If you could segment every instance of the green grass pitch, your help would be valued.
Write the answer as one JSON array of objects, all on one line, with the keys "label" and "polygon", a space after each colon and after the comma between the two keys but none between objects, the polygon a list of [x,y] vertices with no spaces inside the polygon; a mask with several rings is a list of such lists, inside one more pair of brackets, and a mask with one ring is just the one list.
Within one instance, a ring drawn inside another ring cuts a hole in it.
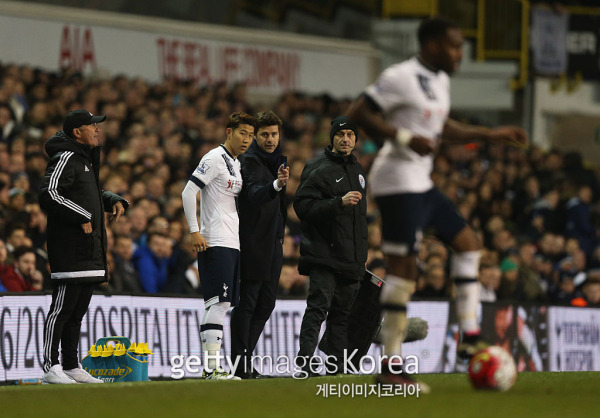
[{"label": "green grass pitch", "polygon": [[15,417],[96,417],[140,418],[161,417],[327,417],[497,417],[600,417],[600,372],[520,373],[514,387],[505,393],[474,391],[464,374],[438,374],[424,375],[420,378],[431,386],[432,393],[418,397],[379,397],[375,395],[355,397],[345,396],[325,397],[317,395],[318,385],[329,384],[356,385],[373,384],[372,376],[321,377],[303,380],[284,378],[243,381],[204,381],[200,380],[162,381],[139,383],[120,383],[97,385],[60,385],[0,386],[0,416],[4,418]]}]

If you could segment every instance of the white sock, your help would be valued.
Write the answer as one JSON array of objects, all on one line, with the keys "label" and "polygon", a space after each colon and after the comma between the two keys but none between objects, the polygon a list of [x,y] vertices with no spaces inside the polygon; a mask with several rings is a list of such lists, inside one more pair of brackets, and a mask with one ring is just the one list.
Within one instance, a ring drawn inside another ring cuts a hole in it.
[{"label": "white sock", "polygon": [[203,362],[208,372],[216,369],[221,369],[221,349],[223,337],[223,325],[226,313],[230,306],[230,302],[218,302],[209,306],[205,311],[201,327],[201,335],[203,355]]},{"label": "white sock", "polygon": [[480,301],[480,294],[479,285],[477,281],[472,282],[456,284],[456,310],[460,328],[463,334],[474,334],[479,333],[480,329],[477,319],[477,312]]},{"label": "white sock", "polygon": [[211,330],[202,331],[201,335],[203,351],[203,357],[204,363],[209,371],[216,369],[220,369],[220,357],[222,342],[223,332],[222,330],[210,329]]},{"label": "white sock", "polygon": [[384,346],[384,354],[390,357],[393,355],[401,356],[402,348],[402,344],[406,336],[408,325],[406,307],[416,287],[416,282],[387,274],[381,296],[381,302],[384,318],[381,330],[382,342]]}]

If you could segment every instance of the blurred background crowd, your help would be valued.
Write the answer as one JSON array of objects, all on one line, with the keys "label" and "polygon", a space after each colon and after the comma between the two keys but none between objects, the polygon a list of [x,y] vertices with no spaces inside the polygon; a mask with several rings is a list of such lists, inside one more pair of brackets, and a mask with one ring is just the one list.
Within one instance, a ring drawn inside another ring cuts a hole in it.
[{"label": "blurred background crowd", "polygon": [[[344,112],[352,99],[335,100],[326,95],[308,95],[301,92],[283,92],[275,103],[261,104],[248,97],[244,83],[230,86],[223,83],[207,86],[169,80],[156,84],[119,75],[112,78],[85,78],[73,70],[55,73],[24,66],[0,64],[0,291],[34,291],[51,289],[45,244],[46,219],[38,204],[37,191],[46,166],[45,141],[60,129],[67,112],[80,107],[108,117],[101,126],[103,154],[100,176],[104,188],[126,197],[132,206],[117,223],[107,223],[110,283],[99,286],[98,291],[131,294],[151,293],[200,294],[198,274],[180,196],[189,176],[204,154],[224,141],[226,116],[235,111],[254,113],[272,108],[283,120],[282,145],[291,169],[287,187],[288,217],[284,247],[284,262],[279,289],[280,297],[305,297],[308,279],[297,272],[300,236],[299,222],[291,204],[305,163],[329,144],[330,120]],[[541,301],[579,306],[600,306],[600,250],[598,235],[600,224],[600,171],[577,152],[545,151],[533,146],[525,150],[498,145],[465,144],[441,148],[435,161],[433,179],[480,235],[485,247],[479,276],[483,301],[510,300]],[[454,292],[448,277],[448,249],[440,242],[430,238],[426,230],[419,255],[421,273],[415,298],[450,298]],[[369,248],[368,269],[383,278],[387,269],[380,248],[381,235],[378,212],[375,203],[368,196]],[[368,172],[378,149],[365,135],[361,135],[355,155]]]}]

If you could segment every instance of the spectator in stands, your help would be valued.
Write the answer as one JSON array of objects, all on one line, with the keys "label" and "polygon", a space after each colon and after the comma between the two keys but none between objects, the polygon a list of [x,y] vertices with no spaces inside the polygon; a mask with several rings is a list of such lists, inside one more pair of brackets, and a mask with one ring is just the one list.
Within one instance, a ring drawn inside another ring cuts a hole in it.
[{"label": "spectator in stands", "polygon": [[132,262],[139,277],[143,291],[149,293],[159,293],[167,283],[169,258],[172,254],[172,241],[167,235],[156,232],[152,232],[148,236],[146,245],[138,247],[132,257]]},{"label": "spectator in stands", "polygon": [[240,224],[240,251],[241,273],[240,302],[231,312],[231,353],[233,361],[241,360],[234,374],[244,379],[263,377],[253,368],[251,357],[265,325],[274,309],[283,260],[283,244],[287,210],[285,203],[285,188],[289,175],[289,169],[286,165],[287,157],[283,155],[280,140],[282,121],[273,111],[267,111],[256,114],[257,134],[247,152],[240,156],[243,187],[238,199]]},{"label": "spectator in stands", "polygon": [[17,292],[34,291],[42,290],[43,282],[43,274],[38,270],[36,270],[36,256],[35,251],[32,247],[20,246],[15,249],[14,254],[14,263],[11,265],[6,265],[0,266],[0,278],[4,287],[9,291]]},{"label": "spectator in stands", "polygon": [[6,246],[8,253],[7,262],[11,263],[14,259],[13,253],[17,247],[23,246],[27,244],[26,228],[24,224],[12,224],[8,226],[8,230],[6,242]]},{"label": "spectator in stands", "polygon": [[582,249],[587,257],[591,257],[593,249],[597,246],[597,234],[596,229],[592,222],[591,213],[592,189],[586,185],[579,186],[573,185],[577,189],[575,195],[566,202],[566,226],[564,231],[567,238],[575,238],[579,243],[580,248]]},{"label": "spectator in stands", "polygon": [[13,118],[11,107],[5,104],[0,103],[0,141],[4,143],[10,144],[15,137],[20,133],[20,127]]},{"label": "spectator in stands", "polygon": [[545,290],[541,282],[539,273],[536,270],[534,264],[534,257],[536,253],[535,247],[532,243],[526,242],[521,245],[519,249],[519,256],[518,281],[519,285],[520,299],[530,301],[541,301],[546,299]]},{"label": "spectator in stands", "polygon": [[[146,213],[143,208],[139,206],[135,206],[128,212],[127,216],[129,219],[131,224],[131,228],[130,232],[136,247],[140,245],[140,241],[146,230],[148,218]],[[139,199],[134,202],[139,203]]]},{"label": "spectator in stands", "polygon": [[498,299],[518,299],[518,265],[514,258],[515,257],[505,257],[500,264],[501,276],[501,281],[500,286],[497,292]]},{"label": "spectator in stands", "polygon": [[134,251],[134,246],[132,238],[126,235],[116,235],[114,239],[115,242],[113,250],[114,258],[114,270],[112,273],[112,286],[115,291],[129,293],[142,293],[142,289],[139,277],[132,259]]},{"label": "spectator in stands", "polygon": [[494,302],[498,299],[496,293],[500,287],[501,281],[501,270],[498,265],[481,263],[479,271],[479,280],[481,295],[480,297],[482,302]]},{"label": "spectator in stands", "polygon": [[586,302],[586,306],[591,307],[600,307],[600,279],[597,277],[589,277],[584,284],[582,289],[583,297]]},{"label": "spectator in stands", "polygon": [[450,296],[450,292],[447,286],[446,273],[444,267],[444,265],[438,262],[432,262],[427,264],[423,273],[424,281],[424,288],[414,293],[415,297],[422,298],[446,298]]},{"label": "spectator in stands", "polygon": [[571,303],[572,300],[581,296],[581,292],[577,290],[575,283],[575,275],[571,272],[567,271],[563,271],[558,274],[558,280],[556,285],[552,288],[550,288],[549,298],[551,302],[556,303]]}]

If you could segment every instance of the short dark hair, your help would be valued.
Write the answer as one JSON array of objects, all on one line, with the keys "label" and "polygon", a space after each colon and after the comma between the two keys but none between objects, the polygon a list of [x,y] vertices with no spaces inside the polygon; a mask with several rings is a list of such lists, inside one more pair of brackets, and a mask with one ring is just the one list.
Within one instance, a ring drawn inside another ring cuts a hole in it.
[{"label": "short dark hair", "polygon": [[280,130],[283,124],[282,120],[278,116],[278,115],[271,110],[267,110],[269,111],[259,112],[256,116],[257,125],[256,126],[257,130],[263,127],[272,126],[277,125]]},{"label": "short dark hair", "polygon": [[36,254],[34,248],[29,246],[19,246],[13,251],[14,260],[18,260],[24,255],[30,253]]},{"label": "short dark hair", "polygon": [[27,229],[25,224],[21,223],[12,223],[7,226],[6,237],[8,238],[17,230],[22,230],[26,231]]},{"label": "short dark hair", "polygon": [[242,124],[247,124],[253,126],[256,131],[257,126],[257,122],[256,118],[244,112],[235,112],[230,115],[227,119],[226,124],[226,128],[231,128],[234,130]]},{"label": "short dark hair", "polygon": [[160,232],[158,232],[152,231],[154,232],[150,232],[147,234],[147,238],[146,241],[148,245],[151,242],[153,238],[158,237],[166,238],[170,238],[168,234]]},{"label": "short dark hair", "polygon": [[115,234],[114,237],[115,244],[118,240],[122,239],[125,239],[133,241],[133,239],[130,235],[124,234]]},{"label": "short dark hair", "polygon": [[448,29],[459,29],[458,25],[453,21],[444,17],[437,16],[439,17],[433,17],[422,21],[418,29],[418,40],[420,45],[423,46],[427,42],[431,40],[441,39],[441,38],[445,37]]}]

